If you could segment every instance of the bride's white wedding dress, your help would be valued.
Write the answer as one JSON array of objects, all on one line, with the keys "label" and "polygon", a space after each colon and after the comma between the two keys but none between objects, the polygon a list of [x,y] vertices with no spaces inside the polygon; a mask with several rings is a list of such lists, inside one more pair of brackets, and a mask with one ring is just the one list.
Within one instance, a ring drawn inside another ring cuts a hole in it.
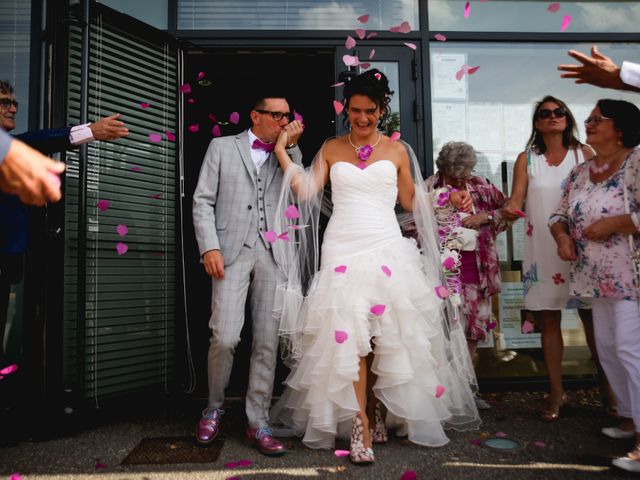
[{"label": "bride's white wedding dress", "polygon": [[402,237],[394,210],[397,197],[397,173],[395,165],[389,159],[374,162],[363,170],[350,163],[337,161],[330,170],[333,210],[323,241],[320,269],[313,279],[301,312],[304,317],[300,349],[302,353],[286,381],[287,388],[273,409],[271,418],[291,426],[307,446],[314,448],[332,448],[337,436],[349,437],[354,416],[359,410],[353,384],[358,378],[359,359],[373,351],[375,355],[372,367],[375,394],[387,408],[387,427],[398,427],[398,433],[421,445],[440,446],[448,442],[443,428],[451,427],[461,429],[477,428],[480,422],[470,386],[470,361],[462,328],[449,328],[443,317],[443,304],[424,274],[416,241]]}]

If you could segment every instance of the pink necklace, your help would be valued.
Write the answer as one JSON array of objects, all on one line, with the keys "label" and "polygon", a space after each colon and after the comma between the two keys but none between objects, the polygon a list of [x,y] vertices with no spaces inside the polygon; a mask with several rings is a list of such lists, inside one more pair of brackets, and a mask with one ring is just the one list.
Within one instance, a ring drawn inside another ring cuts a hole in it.
[{"label": "pink necklace", "polygon": [[366,163],[372,152],[379,142],[381,138],[380,132],[378,132],[377,140],[371,145],[367,144],[363,146],[359,147],[354,144],[351,139],[351,133],[349,133],[348,140],[350,144],[355,150],[356,154],[360,160],[357,165],[359,168],[363,169],[366,167]]}]

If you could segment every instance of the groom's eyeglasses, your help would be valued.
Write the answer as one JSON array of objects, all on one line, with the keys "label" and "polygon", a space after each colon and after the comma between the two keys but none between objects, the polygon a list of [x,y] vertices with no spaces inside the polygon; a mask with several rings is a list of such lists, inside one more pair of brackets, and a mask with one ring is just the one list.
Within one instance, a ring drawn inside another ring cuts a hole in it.
[{"label": "groom's eyeglasses", "polygon": [[4,107],[5,108],[9,108],[13,106],[17,109],[19,104],[18,101],[7,98],[2,98],[4,99],[0,99],[0,106]]},{"label": "groom's eyeglasses", "polygon": [[256,112],[263,114],[270,114],[274,121],[280,121],[284,118],[286,118],[288,122],[290,122],[294,119],[294,115],[289,112],[279,112],[260,109],[255,109]]},{"label": "groom's eyeglasses", "polygon": [[560,107],[552,110],[548,109],[542,109],[537,112],[537,119],[546,119],[551,118],[552,114],[557,118],[564,118],[567,114],[567,110]]}]

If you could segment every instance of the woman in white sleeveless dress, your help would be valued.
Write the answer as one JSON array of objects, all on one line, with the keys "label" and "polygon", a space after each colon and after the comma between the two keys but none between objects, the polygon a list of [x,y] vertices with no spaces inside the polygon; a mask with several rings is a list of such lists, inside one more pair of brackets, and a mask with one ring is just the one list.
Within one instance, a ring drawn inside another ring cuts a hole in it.
[{"label": "woman in white sleeveless dress", "polygon": [[[569,298],[569,264],[561,260],[556,254],[556,244],[547,227],[548,219],[558,206],[562,192],[561,184],[575,165],[593,156],[592,150],[579,142],[575,120],[564,102],[551,96],[546,96],[535,105],[532,123],[532,132],[525,151],[519,154],[514,167],[512,195],[503,212],[506,218],[513,220],[518,218],[516,211],[526,206],[523,271],[523,285],[526,309],[534,312],[542,333],[541,339],[550,387],[547,401],[540,413],[541,420],[550,421],[558,419],[560,408],[566,400],[562,384],[561,365],[563,350],[562,332],[560,327],[561,311],[566,308],[589,307]],[[579,314],[583,324],[588,345],[593,358],[597,362],[593,333],[593,327],[590,310],[579,308]]]},{"label": "woman in white sleeveless dress", "polygon": [[[480,423],[470,384],[475,381],[461,325],[448,323],[443,315],[444,301],[434,292],[440,283],[440,259],[428,210],[429,202],[411,158],[413,153],[403,142],[394,141],[377,130],[388,107],[390,93],[386,77],[375,69],[354,77],[344,90],[346,115],[351,133],[327,141],[307,172],[294,165],[286,154],[286,133],[278,140],[275,151],[293,192],[283,192],[279,209],[283,211],[281,223],[285,241],[280,230],[273,248],[289,282],[280,288],[279,311],[281,334],[288,340],[287,349],[293,364],[286,389],[270,416],[292,427],[310,448],[332,448],[336,437],[351,435],[350,458],[355,463],[366,464],[375,461],[371,443],[384,443],[388,438],[387,427],[394,427],[413,442],[425,446],[441,446],[449,441],[442,428],[473,429]],[[327,180],[331,180],[333,209],[323,240],[320,268],[316,271],[318,199]],[[402,237],[394,209],[396,202],[419,218],[423,233],[430,229],[421,254],[413,240]],[[303,285],[305,265],[313,275],[305,296]]]}]

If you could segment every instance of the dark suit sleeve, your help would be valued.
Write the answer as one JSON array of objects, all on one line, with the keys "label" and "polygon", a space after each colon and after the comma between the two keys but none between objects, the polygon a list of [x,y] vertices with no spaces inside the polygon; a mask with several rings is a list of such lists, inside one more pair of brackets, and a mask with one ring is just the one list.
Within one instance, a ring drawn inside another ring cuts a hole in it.
[{"label": "dark suit sleeve", "polygon": [[73,146],[70,142],[69,137],[71,131],[71,127],[65,128],[30,131],[14,136],[29,145],[35,149],[45,154],[51,154],[65,151],[73,148]]}]

